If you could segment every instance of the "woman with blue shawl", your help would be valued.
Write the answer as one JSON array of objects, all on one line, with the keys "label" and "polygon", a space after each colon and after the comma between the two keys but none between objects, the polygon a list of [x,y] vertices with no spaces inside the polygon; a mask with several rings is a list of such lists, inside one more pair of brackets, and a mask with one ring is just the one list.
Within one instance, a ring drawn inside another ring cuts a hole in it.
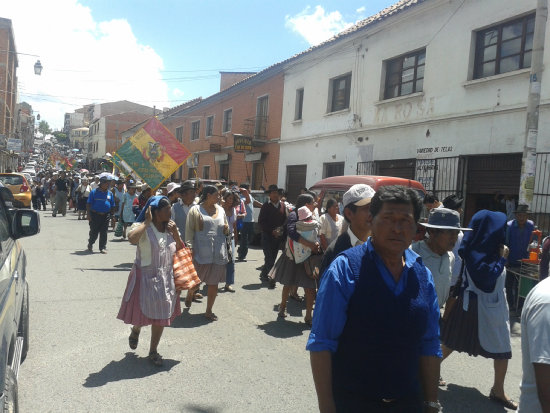
[{"label": "woman with blue shawl", "polygon": [[128,281],[117,318],[132,326],[129,338],[129,345],[132,350],[137,348],[141,326],[151,325],[151,339],[149,351],[149,360],[156,366],[162,366],[162,356],[156,351],[165,326],[169,326],[176,316],[181,314],[179,295],[175,288],[173,276],[173,259],[176,251],[184,246],[175,223],[171,219],[171,204],[166,196],[155,196],[148,199],[147,203],[130,229],[128,236],[130,243],[137,246],[136,257]]},{"label": "woman with blue shawl", "polygon": [[508,362],[512,355],[511,350],[509,311],[505,293],[505,284],[506,274],[505,265],[509,250],[505,244],[506,230],[506,215],[500,212],[481,210],[473,216],[469,226],[473,231],[465,233],[463,240],[459,249],[459,254],[464,262],[461,284],[454,287],[458,290],[458,299],[442,326],[441,335],[443,355],[443,360],[454,351],[465,352],[473,356],[480,356],[494,360],[494,383],[489,395],[490,399],[509,409],[516,410],[518,405],[507,397],[504,391],[504,383]]}]

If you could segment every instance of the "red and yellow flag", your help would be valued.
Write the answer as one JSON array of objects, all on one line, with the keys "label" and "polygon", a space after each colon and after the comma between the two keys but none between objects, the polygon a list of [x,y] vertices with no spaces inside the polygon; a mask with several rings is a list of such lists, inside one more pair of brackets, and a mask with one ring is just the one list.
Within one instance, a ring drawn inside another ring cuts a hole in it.
[{"label": "red and yellow flag", "polygon": [[152,188],[155,189],[164,181],[171,176],[174,171],[181,166],[190,155],[190,153],[157,118],[152,118],[137,132],[124,143],[114,154],[114,158],[122,160],[127,165],[146,183]]}]

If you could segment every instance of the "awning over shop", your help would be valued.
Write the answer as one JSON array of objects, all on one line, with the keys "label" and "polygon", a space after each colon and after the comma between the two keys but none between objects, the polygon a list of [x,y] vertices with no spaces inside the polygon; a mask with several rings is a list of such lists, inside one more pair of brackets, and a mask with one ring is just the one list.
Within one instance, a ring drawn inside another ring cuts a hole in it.
[{"label": "awning over shop", "polygon": [[215,155],[215,162],[221,162],[228,161],[229,159],[229,154],[227,153],[223,153],[225,154]]},{"label": "awning over shop", "polygon": [[245,161],[248,162],[253,162],[262,160],[263,154],[263,152],[257,152],[255,153],[249,153],[245,154]]}]

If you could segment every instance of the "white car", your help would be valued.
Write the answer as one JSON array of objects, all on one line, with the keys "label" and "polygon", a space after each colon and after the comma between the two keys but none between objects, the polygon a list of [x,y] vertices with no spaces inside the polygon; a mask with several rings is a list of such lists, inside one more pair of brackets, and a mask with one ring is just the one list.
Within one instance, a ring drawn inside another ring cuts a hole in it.
[{"label": "white car", "polygon": [[36,175],[36,170],[35,172],[34,168],[26,168],[20,172],[23,174],[27,174],[34,178]]}]

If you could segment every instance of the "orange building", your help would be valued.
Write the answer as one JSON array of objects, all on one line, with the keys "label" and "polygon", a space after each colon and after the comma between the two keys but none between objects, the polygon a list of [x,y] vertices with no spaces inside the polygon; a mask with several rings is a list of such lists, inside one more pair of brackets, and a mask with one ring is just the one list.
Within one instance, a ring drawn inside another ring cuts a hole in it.
[{"label": "orange building", "polygon": [[221,73],[221,91],[191,106],[172,112],[160,120],[192,154],[186,163],[173,175],[173,180],[183,180],[197,177],[205,179],[231,180],[240,183],[249,182],[253,190],[277,182],[281,125],[284,76],[281,65],[276,65],[256,74],[246,73]]}]

